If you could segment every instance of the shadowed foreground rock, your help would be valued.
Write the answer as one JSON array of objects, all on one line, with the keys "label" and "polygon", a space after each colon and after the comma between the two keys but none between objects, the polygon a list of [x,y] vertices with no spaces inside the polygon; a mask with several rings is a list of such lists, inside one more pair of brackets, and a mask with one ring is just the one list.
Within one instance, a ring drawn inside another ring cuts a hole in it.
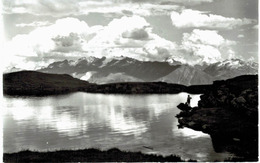
[{"label": "shadowed foreground rock", "polygon": [[211,90],[201,96],[201,99],[198,103],[198,107],[192,108],[185,104],[178,105],[178,109],[183,110],[177,116],[179,123],[179,127],[186,127],[209,134],[212,139],[213,146],[216,152],[228,151],[236,153],[239,157],[243,157],[245,161],[258,161],[258,76],[241,76],[236,78],[223,81],[215,81]]},{"label": "shadowed foreground rock", "polygon": [[[18,153],[8,154],[4,154],[4,162],[84,162],[105,162],[103,161],[110,162],[149,162],[147,161],[152,162],[150,161],[156,162],[160,161],[179,162],[183,162],[184,160],[177,156],[172,156],[174,155],[163,157],[163,156],[143,154],[140,152],[127,152],[121,151],[118,149],[114,148],[107,151],[101,151],[97,149],[93,149],[75,150],[77,151],[70,150],[66,150],[50,152],[39,152],[23,151]],[[187,160],[190,161],[195,162],[192,160]]]}]

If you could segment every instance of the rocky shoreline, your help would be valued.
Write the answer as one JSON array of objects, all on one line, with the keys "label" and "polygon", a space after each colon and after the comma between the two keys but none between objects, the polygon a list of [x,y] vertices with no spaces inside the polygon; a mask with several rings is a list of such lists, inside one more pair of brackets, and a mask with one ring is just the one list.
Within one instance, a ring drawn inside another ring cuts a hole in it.
[{"label": "rocky shoreline", "polygon": [[181,103],[178,107],[181,111],[177,116],[180,128],[186,127],[209,134],[212,140],[213,146],[216,152],[228,151],[233,153],[247,161],[258,161],[258,76],[242,76],[224,81],[218,81],[214,82],[211,90],[201,95],[201,99],[198,103],[198,107],[191,107],[187,104]]}]

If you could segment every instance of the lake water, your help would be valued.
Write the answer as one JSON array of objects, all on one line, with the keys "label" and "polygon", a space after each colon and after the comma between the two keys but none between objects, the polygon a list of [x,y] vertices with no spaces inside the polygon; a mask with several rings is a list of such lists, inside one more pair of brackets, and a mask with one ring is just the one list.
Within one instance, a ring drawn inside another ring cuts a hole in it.
[{"label": "lake water", "polygon": [[[4,97],[3,125],[4,151],[9,153],[27,149],[42,151],[65,149],[81,149],[95,147],[103,150],[116,147],[122,150],[133,151],[140,151],[144,153],[152,153],[164,155],[176,154],[180,156],[184,159],[195,159],[201,161],[209,161],[222,160],[230,155],[226,153],[215,153],[212,145],[211,140],[209,135],[189,129],[177,129],[178,122],[175,116],[179,111],[176,106],[180,103],[186,101],[188,94],[183,93],[172,95],[111,95],[83,93],[79,92],[66,95],[42,97]],[[199,95],[192,95],[191,105],[196,106],[199,99]]]}]

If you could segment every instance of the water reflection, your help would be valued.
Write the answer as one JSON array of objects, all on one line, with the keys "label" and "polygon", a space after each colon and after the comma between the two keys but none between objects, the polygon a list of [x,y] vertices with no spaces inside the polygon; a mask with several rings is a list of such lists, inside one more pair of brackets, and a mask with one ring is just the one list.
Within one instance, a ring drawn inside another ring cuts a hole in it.
[{"label": "water reflection", "polygon": [[[176,154],[188,159],[189,158],[201,160],[214,161],[216,158],[227,157],[220,154],[215,153],[212,147],[211,141],[208,135],[185,128],[180,130],[177,127],[178,122],[175,116],[180,111],[175,107],[181,102],[185,102],[187,97],[187,93],[183,93],[176,95],[109,95],[81,93],[75,93],[70,95],[34,98],[4,98],[5,109],[3,117],[4,123],[4,152],[15,152],[23,149],[44,150],[89,148],[93,147],[105,149],[117,147],[123,150],[140,151],[147,153],[153,153],[165,155]],[[199,99],[199,95],[192,95],[191,105],[196,106]],[[151,146],[153,150],[143,148],[143,146]]]},{"label": "water reflection", "polygon": [[182,128],[184,129],[175,130],[176,135],[177,134],[179,133],[181,136],[191,138],[189,139],[194,139],[204,137],[209,138],[209,135],[199,131],[195,131],[191,129],[187,128]]},{"label": "water reflection", "polygon": [[133,116],[130,115],[125,112],[125,111],[127,108],[111,107],[110,109],[110,113],[108,120],[109,120],[111,129],[117,132],[121,133],[125,135],[129,135],[133,134],[136,135],[140,135],[148,130],[148,128],[144,122],[145,121],[136,121]]},{"label": "water reflection", "polygon": [[36,111],[32,108],[28,107],[21,107],[18,109],[14,108],[10,108],[10,112],[12,113],[13,119],[17,121],[21,121],[29,119],[34,115],[35,115],[34,111]]}]

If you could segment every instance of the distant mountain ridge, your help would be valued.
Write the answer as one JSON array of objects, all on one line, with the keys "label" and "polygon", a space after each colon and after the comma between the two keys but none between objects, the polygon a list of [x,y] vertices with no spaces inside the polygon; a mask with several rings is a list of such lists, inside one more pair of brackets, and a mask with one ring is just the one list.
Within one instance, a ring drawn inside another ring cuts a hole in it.
[{"label": "distant mountain ridge", "polygon": [[205,67],[204,72],[210,75],[216,80],[226,79],[237,76],[249,74],[257,74],[258,72],[258,64],[254,62],[247,62],[237,59],[232,59],[230,60],[226,60],[222,62],[218,62],[210,65],[206,68]]},{"label": "distant mountain ridge", "polygon": [[196,65],[192,66],[171,60],[171,62],[145,61],[141,61],[131,58],[125,57],[111,58],[107,58],[85,57],[77,60],[78,61],[67,60],[55,62],[46,67],[38,70],[36,70],[40,72],[60,74],[69,74],[77,78],[81,79],[86,80],[91,83],[104,84],[110,83],[127,82],[147,82],[160,81],[169,83],[173,83],[187,85],[194,85],[211,84],[215,80],[223,80],[242,75],[258,74],[258,64],[254,62],[246,62],[239,59],[235,59],[227,60],[208,65]]},{"label": "distant mountain ridge", "polygon": [[198,68],[187,65],[182,65],[177,69],[169,74],[157,80],[157,81],[161,81],[163,82],[180,84],[187,85],[193,85],[210,84],[214,79],[210,75],[199,69]]},{"label": "distant mountain ridge", "polygon": [[[102,84],[114,82],[124,82],[126,78],[128,82],[135,81],[141,81],[146,82],[153,81],[167,75],[179,67],[181,65],[171,65],[166,62],[152,62],[146,61],[144,62],[127,57],[121,58],[108,59],[104,57],[99,59],[100,58],[91,57],[91,59],[87,58],[81,58],[77,61],[70,61],[66,60],[52,63],[48,67],[38,70],[38,71],[42,72],[60,74],[65,74],[63,73],[69,74],[75,77],[80,78],[84,77],[88,72],[91,72],[91,76],[88,81],[96,81],[96,83]],[[125,77],[123,78],[118,74],[121,74]],[[111,79],[111,76],[118,77]],[[99,82],[102,78],[104,82]]]}]

